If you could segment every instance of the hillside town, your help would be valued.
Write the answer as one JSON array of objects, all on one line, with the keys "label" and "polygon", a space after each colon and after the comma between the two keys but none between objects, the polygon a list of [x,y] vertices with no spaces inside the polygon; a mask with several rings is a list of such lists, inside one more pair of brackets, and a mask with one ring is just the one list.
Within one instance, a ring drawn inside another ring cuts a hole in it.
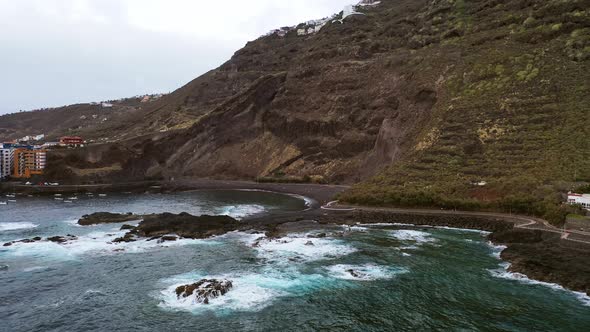
[{"label": "hillside town", "polygon": [[20,179],[29,179],[35,176],[42,176],[47,165],[47,153],[49,149],[83,147],[86,143],[81,137],[75,136],[65,136],[60,138],[59,142],[44,142],[42,145],[39,140],[44,138],[44,134],[35,136],[27,136],[15,141],[0,144],[0,181]]},{"label": "hillside town", "polygon": [[363,0],[355,5],[348,5],[344,7],[341,13],[338,13],[331,16],[320,19],[312,20],[300,24],[296,26],[290,26],[272,30],[262,37],[276,35],[281,38],[286,36],[291,31],[296,31],[297,36],[303,36],[312,35],[318,33],[324,26],[330,22],[343,24],[348,17],[365,15],[357,10],[360,8],[380,5],[381,1],[371,0]]}]

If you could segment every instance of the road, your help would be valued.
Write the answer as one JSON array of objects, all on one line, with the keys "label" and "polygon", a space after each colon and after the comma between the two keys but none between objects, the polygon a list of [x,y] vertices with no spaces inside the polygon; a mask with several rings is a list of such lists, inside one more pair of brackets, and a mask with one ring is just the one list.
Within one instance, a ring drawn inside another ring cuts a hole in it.
[{"label": "road", "polygon": [[[356,210],[373,211],[379,211],[410,214],[449,215],[455,215],[481,217],[489,217],[499,219],[513,223],[515,228],[530,229],[534,229],[552,233],[561,234],[562,239],[569,241],[581,243],[590,244],[590,232],[579,231],[575,230],[565,230],[554,226],[544,219],[528,216],[491,212],[478,212],[468,211],[446,210],[418,209],[396,208],[382,208],[361,206],[341,205],[336,201],[332,201],[321,207],[322,210],[329,211],[352,211]],[[570,238],[573,233],[577,239]]]}]

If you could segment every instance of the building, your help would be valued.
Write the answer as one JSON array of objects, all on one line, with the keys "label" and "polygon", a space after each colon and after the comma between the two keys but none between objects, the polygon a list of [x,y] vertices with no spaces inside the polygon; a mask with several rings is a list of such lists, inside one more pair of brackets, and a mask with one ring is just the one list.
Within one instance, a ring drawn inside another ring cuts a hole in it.
[{"label": "building", "polygon": [[14,170],[12,176],[15,178],[29,178],[34,175],[42,175],[46,165],[46,158],[47,154],[45,150],[35,150],[27,148],[18,148],[14,150],[13,168]]},{"label": "building", "polygon": [[0,145],[0,180],[5,178],[11,175],[12,170],[13,166],[14,154],[14,149],[7,147],[6,148],[2,145]]},{"label": "building", "polygon": [[44,149],[48,148],[52,148],[60,145],[60,143],[58,142],[46,142],[40,147]]},{"label": "building", "polygon": [[75,147],[79,147],[84,145],[84,141],[81,137],[77,136],[65,136],[60,138],[60,143],[58,143],[62,146]]},{"label": "building", "polygon": [[583,194],[571,193],[571,191],[568,195],[568,203],[571,204],[576,204],[580,205],[585,209],[590,211],[590,194]]}]

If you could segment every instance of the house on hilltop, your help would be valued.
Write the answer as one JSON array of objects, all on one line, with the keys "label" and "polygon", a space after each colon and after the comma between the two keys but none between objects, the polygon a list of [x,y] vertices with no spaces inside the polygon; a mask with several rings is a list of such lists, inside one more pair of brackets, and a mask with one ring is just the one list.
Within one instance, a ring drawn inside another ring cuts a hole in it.
[{"label": "house on hilltop", "polygon": [[590,211],[590,194],[583,194],[571,193],[572,192],[568,193],[568,204],[572,204],[570,205],[576,204],[580,205],[585,209],[589,211]]}]

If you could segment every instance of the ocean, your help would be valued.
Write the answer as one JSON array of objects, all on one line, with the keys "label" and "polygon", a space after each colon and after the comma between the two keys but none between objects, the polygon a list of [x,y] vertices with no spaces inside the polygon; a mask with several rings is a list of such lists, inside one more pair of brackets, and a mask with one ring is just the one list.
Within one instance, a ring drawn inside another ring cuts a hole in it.
[{"label": "ocean", "polygon": [[[46,242],[22,243],[0,248],[0,331],[318,331],[405,331],[442,330],[465,331],[586,331],[590,329],[590,299],[583,295],[507,272],[507,264],[498,259],[501,248],[488,244],[485,232],[406,225],[375,224],[289,234],[281,239],[268,239],[262,234],[236,232],[204,240],[185,239],[174,242],[141,241],[119,244],[109,242],[124,233],[117,224],[82,227],[75,223],[82,215],[95,212],[137,213],[186,212],[196,215],[229,215],[241,220],[248,216],[307,209],[307,202],[299,197],[257,191],[196,191],[176,194],[79,195],[69,203],[49,197],[17,198],[17,202],[0,206],[0,243],[27,238],[72,234],[79,238],[64,244]],[[203,278],[232,280],[233,287],[226,295],[211,300],[209,304],[196,303],[191,297],[178,299],[174,291],[177,286],[195,282]],[[319,238],[314,236],[323,232],[329,236]]]}]

